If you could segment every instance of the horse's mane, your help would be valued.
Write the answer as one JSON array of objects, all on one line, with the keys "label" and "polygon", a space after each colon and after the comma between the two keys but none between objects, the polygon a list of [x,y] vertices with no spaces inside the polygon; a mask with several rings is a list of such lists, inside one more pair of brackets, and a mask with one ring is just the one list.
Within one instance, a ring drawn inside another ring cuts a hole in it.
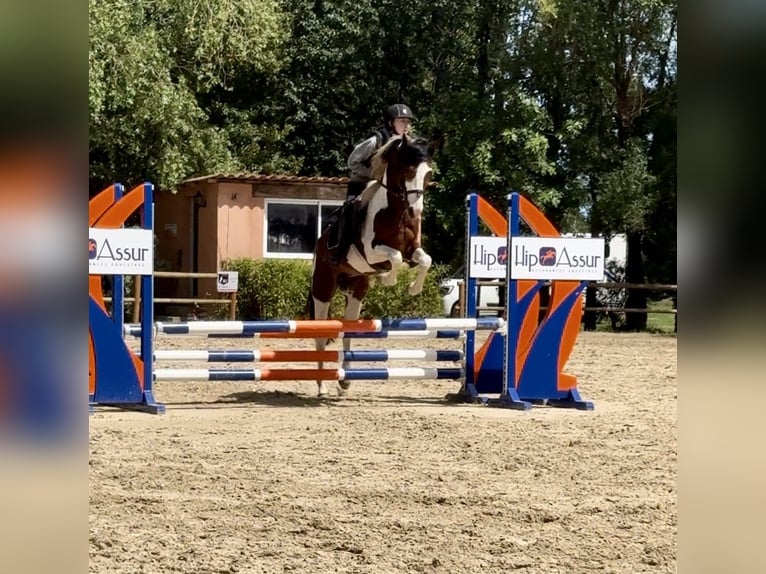
[{"label": "horse's mane", "polygon": [[371,160],[370,178],[380,181],[382,179],[386,169],[386,163],[382,156],[387,152],[387,150],[395,144],[398,144],[402,138],[400,135],[394,135],[382,146],[376,151]]}]

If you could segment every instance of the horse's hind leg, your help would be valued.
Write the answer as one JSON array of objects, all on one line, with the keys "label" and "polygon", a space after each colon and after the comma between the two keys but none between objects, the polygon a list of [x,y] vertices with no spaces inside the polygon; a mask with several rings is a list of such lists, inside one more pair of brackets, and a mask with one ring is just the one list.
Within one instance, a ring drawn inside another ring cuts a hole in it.
[{"label": "horse's hind leg", "polygon": [[[357,276],[352,279],[344,289],[346,304],[344,315],[345,320],[355,320],[359,319],[361,312],[362,302],[368,291],[370,286],[370,279],[366,276]],[[351,381],[347,380],[339,381],[339,394],[342,395],[350,388]],[[351,350],[351,339],[348,337],[343,337],[343,349],[346,353]],[[350,367],[350,362],[344,359],[342,366],[344,370]]]},{"label": "horse's hind leg", "polygon": [[[362,301],[354,297],[352,292],[345,293],[346,302],[346,306],[344,315],[344,319],[349,320],[355,320],[359,318],[361,310]],[[352,381],[342,380],[339,383],[339,394],[343,395],[350,387]],[[343,336],[343,349],[345,353],[351,350],[351,338]],[[350,363],[344,359],[342,367],[345,371],[350,365]]]},{"label": "horse's hind leg", "polygon": [[408,293],[411,295],[417,295],[422,291],[427,273],[432,263],[432,258],[422,248],[418,247],[414,252],[412,256],[412,260],[417,266],[417,272],[414,281],[408,285]]},{"label": "horse's hind leg", "polygon": [[[314,307],[314,314],[313,319],[322,320],[327,319],[329,312],[330,302],[323,302],[313,297]],[[327,397],[329,393],[327,382],[317,378],[318,394],[319,397]],[[324,351],[328,340],[320,337],[315,340],[315,347],[317,351]],[[322,369],[324,366],[324,361],[318,361],[318,369]]]}]

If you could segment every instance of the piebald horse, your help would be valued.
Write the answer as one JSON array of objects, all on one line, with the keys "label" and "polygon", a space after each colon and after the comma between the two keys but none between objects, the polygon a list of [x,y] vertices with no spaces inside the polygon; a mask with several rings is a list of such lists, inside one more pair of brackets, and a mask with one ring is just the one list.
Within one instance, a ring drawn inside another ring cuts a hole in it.
[{"label": "piebald horse", "polygon": [[[429,184],[432,171],[430,164],[433,150],[425,140],[405,137],[394,136],[373,155],[371,166],[371,180],[360,196],[345,205],[343,209],[353,209],[353,215],[344,233],[350,233],[353,241],[344,260],[335,265],[327,263],[328,241],[334,223],[326,229],[318,241],[314,252],[309,307],[310,319],[327,319],[331,300],[337,289],[345,295],[345,308],[344,319],[354,320],[359,318],[363,299],[369,290],[371,277],[377,277],[384,286],[396,285],[398,271],[402,265],[417,266],[416,278],[408,286],[408,293],[415,296],[422,291],[427,272],[433,260],[421,246],[420,224],[424,205],[424,193]],[[319,397],[328,396],[328,387],[325,381],[317,380]],[[316,339],[316,349],[321,352],[325,349],[328,339]],[[343,394],[350,387],[350,381],[339,381],[339,394]],[[343,338],[343,350],[349,351],[351,342],[349,338]],[[323,363],[319,361],[318,368],[323,368]]]}]

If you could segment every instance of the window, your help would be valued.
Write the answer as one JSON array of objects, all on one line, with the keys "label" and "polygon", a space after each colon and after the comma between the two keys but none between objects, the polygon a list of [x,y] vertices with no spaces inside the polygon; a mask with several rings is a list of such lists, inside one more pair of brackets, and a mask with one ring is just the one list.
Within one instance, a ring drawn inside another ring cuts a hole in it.
[{"label": "window", "polygon": [[279,258],[310,258],[312,254],[318,238],[330,220],[330,216],[343,203],[336,201],[296,201],[280,199],[280,200],[266,200],[266,249],[265,256]]}]

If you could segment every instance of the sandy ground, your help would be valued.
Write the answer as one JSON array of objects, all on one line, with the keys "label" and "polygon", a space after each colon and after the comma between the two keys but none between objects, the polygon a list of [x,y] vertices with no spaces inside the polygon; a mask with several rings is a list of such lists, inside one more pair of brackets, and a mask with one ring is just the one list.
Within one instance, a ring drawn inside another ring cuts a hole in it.
[{"label": "sandy ground", "polygon": [[[166,415],[158,416],[102,408],[90,417],[90,572],[109,573],[445,573],[635,573],[676,571],[677,354],[675,337],[582,333],[565,371],[577,376],[582,397],[596,402],[593,412],[539,407],[527,412],[447,403],[443,395],[457,390],[459,383],[412,381],[354,382],[348,397],[318,401],[315,382],[157,383],[157,398],[168,406]],[[157,348],[252,348],[258,341],[167,337]],[[460,342],[439,340],[420,343],[388,340],[355,342],[355,348],[459,348]],[[264,347],[283,348],[290,345],[269,341]],[[291,343],[307,349],[307,340]]]}]

